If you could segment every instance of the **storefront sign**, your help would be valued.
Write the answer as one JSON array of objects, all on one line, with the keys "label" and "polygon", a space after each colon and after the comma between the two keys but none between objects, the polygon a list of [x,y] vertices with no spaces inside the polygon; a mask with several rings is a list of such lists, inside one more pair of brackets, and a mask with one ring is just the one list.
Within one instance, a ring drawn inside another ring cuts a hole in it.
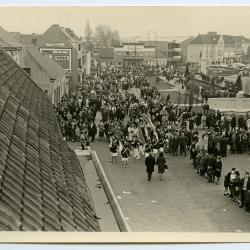
[{"label": "storefront sign", "polygon": [[66,70],[71,70],[71,49],[67,49],[49,48],[40,48],[40,52],[44,55],[46,55],[48,56],[55,61],[60,65]]}]

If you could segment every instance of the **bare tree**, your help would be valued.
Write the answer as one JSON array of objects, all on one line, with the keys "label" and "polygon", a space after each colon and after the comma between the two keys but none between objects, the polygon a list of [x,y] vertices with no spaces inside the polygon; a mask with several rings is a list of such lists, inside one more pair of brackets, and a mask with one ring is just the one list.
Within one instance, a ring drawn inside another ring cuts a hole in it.
[{"label": "bare tree", "polygon": [[94,36],[95,44],[98,47],[110,47],[120,42],[119,32],[116,30],[112,30],[112,28],[108,25],[106,25],[100,24],[96,27]]}]

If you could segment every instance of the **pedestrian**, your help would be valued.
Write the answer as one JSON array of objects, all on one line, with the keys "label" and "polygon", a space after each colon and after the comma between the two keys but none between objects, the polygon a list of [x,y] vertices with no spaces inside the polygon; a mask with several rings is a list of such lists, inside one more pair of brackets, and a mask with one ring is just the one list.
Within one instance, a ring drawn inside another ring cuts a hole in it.
[{"label": "pedestrian", "polygon": [[168,168],[165,157],[164,158],[163,152],[160,152],[158,157],[156,161],[156,165],[158,166],[159,179],[162,180],[163,173],[165,172],[165,169],[169,169]]},{"label": "pedestrian", "polygon": [[128,165],[128,161],[130,156],[130,150],[128,145],[127,143],[125,144],[124,145],[121,151],[122,161],[124,164],[126,168],[126,165]]},{"label": "pedestrian", "polygon": [[197,168],[196,163],[197,152],[195,148],[195,144],[194,142],[191,146],[190,151],[190,160],[194,161],[193,162],[193,168],[196,169]]},{"label": "pedestrian", "polygon": [[250,191],[250,183],[249,172],[246,171],[244,178],[241,179],[240,186],[241,192],[240,197],[241,195],[241,201],[240,208],[243,208],[245,205],[245,194],[249,189]]},{"label": "pedestrian", "polygon": [[209,183],[215,181],[213,179],[214,170],[216,159],[212,153],[211,155],[209,155],[208,165],[207,174],[207,178]]},{"label": "pedestrian", "polygon": [[139,151],[140,143],[137,137],[135,137],[133,144],[133,148],[134,146],[133,151],[133,155],[135,159],[140,160],[140,155]]},{"label": "pedestrian", "polygon": [[217,159],[215,163],[215,170],[214,175],[216,178],[216,185],[219,185],[221,176],[222,167],[221,156],[217,156]]},{"label": "pedestrian", "polygon": [[148,154],[150,155],[145,158],[146,171],[148,175],[148,181],[151,181],[152,175],[153,171],[154,173],[155,159],[152,152],[151,152]]},{"label": "pedestrian", "polygon": [[112,137],[111,139],[110,146],[111,158],[111,162],[117,163],[115,162],[117,162],[118,152],[118,143],[115,137]]},{"label": "pedestrian", "polygon": [[91,142],[94,142],[95,141],[95,137],[97,132],[97,128],[95,122],[91,122],[88,128],[88,133],[91,139]]},{"label": "pedestrian", "polygon": [[186,155],[187,140],[187,138],[184,134],[184,132],[182,132],[180,137],[179,138],[180,150],[180,154],[181,156],[183,152],[184,154],[184,158]]},{"label": "pedestrian", "polygon": [[240,187],[240,175],[239,171],[235,171],[235,177],[231,185],[231,189],[232,201],[237,202],[239,202],[239,197],[240,191],[239,193]]}]

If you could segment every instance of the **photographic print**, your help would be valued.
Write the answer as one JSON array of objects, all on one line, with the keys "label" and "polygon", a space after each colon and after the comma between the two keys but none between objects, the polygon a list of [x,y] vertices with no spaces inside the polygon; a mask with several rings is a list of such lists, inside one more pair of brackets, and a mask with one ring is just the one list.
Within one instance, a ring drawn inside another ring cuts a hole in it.
[{"label": "photographic print", "polygon": [[176,233],[175,240],[181,240],[177,233],[233,233],[239,235],[250,232],[250,179],[249,175],[250,143],[250,32],[247,26],[250,22],[250,7],[205,7],[164,6],[160,7],[9,7],[0,7],[0,232],[97,232],[96,241],[106,232],[153,232]]}]

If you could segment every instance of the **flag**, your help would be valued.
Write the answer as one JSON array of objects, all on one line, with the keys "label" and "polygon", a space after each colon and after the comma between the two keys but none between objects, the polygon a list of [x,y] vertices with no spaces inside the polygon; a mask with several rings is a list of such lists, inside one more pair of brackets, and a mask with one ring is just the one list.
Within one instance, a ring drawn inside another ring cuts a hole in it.
[{"label": "flag", "polygon": [[119,142],[119,150],[120,154],[123,148],[123,146],[120,140]]},{"label": "flag", "polygon": [[200,58],[202,58],[202,49],[199,55]]}]

